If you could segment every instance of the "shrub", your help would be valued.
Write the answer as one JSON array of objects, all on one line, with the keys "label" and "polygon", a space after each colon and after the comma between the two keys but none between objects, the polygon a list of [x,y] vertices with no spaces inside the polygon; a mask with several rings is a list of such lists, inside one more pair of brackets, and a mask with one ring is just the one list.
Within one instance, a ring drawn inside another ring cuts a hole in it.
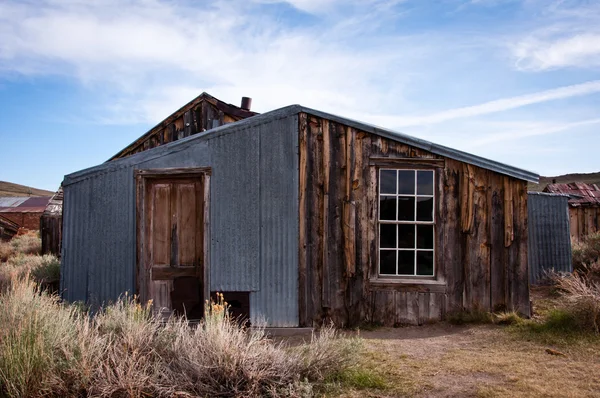
[{"label": "shrub", "polygon": [[59,304],[58,298],[39,291],[37,287],[30,280],[22,280],[12,284],[5,294],[0,295],[0,396],[3,392],[9,397],[35,397],[51,394],[59,395],[66,390],[65,381],[69,379],[60,376],[71,366],[68,353],[74,352],[73,342],[76,341],[79,320],[72,310]]},{"label": "shrub", "polygon": [[574,270],[580,270],[600,261],[600,232],[598,232],[585,236],[581,241],[573,240],[572,243],[572,252],[573,266]]},{"label": "shrub", "polygon": [[60,278],[60,261],[53,255],[29,255],[19,254],[10,258],[4,263],[0,264],[0,291],[7,288],[12,279],[22,279],[30,274],[34,281],[42,285],[58,282]]},{"label": "shrub", "polygon": [[0,242],[0,262],[4,262],[8,260],[12,257],[21,254],[40,254],[41,250],[41,240],[36,232],[29,232],[25,234],[16,236],[7,242]]},{"label": "shrub", "polygon": [[355,362],[359,341],[339,338],[332,327],[325,327],[307,344],[297,347],[290,347],[267,338],[262,329],[243,329],[230,319],[223,297],[216,303],[207,303],[206,318],[196,326],[190,326],[185,319],[174,317],[164,321],[154,315],[150,306],[142,306],[132,297],[127,296],[100,311],[93,317],[75,307],[60,304],[57,297],[39,291],[29,279],[14,279],[7,290],[0,297],[0,396],[32,397],[45,396],[158,396],[297,396],[313,394],[312,388],[351,368]]},{"label": "shrub", "polygon": [[504,325],[518,325],[524,322],[521,317],[516,311],[495,313],[493,313],[493,320],[495,324]]},{"label": "shrub", "polygon": [[596,333],[600,333],[600,285],[599,283],[589,279],[575,271],[572,275],[559,277],[555,278],[557,288],[560,289],[565,300],[565,310],[571,315],[582,330],[588,330]]}]

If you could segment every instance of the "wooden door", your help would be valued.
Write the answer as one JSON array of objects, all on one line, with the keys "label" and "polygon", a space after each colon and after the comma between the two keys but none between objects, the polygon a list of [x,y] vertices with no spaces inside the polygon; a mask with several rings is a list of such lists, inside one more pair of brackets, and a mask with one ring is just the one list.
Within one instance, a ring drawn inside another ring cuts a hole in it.
[{"label": "wooden door", "polygon": [[188,319],[200,319],[203,315],[206,282],[205,277],[206,265],[205,247],[206,237],[206,196],[205,175],[167,175],[144,176],[142,183],[138,182],[138,192],[142,193],[142,210],[138,217],[138,224],[142,224],[138,231],[138,243],[141,239],[138,268],[138,285],[140,297],[143,301],[152,300],[153,308],[165,318],[173,314],[186,315]]}]

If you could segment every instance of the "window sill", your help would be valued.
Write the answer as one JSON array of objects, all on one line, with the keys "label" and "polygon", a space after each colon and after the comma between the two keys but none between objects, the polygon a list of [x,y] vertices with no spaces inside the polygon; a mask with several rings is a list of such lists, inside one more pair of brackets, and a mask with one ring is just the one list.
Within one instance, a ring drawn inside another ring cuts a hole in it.
[{"label": "window sill", "polygon": [[445,293],[446,291],[446,283],[447,282],[433,279],[391,278],[384,278],[381,277],[377,278],[372,278],[369,280],[369,284],[373,290],[387,290],[410,291]]}]

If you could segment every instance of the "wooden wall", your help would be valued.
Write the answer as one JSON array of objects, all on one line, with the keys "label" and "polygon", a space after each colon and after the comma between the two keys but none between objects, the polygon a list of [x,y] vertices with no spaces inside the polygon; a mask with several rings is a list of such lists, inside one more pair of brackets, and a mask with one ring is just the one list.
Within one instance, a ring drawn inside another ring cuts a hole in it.
[{"label": "wooden wall", "polygon": [[570,229],[571,239],[580,240],[585,236],[600,231],[600,206],[569,206]]},{"label": "wooden wall", "polygon": [[180,139],[229,123],[234,122],[255,115],[256,113],[238,108],[232,105],[226,104],[204,93],[168,117],[133,143],[119,152],[117,155],[113,156],[110,160],[114,160],[128,156]]},{"label": "wooden wall", "polygon": [[[490,310],[515,309],[528,316],[530,311],[527,260],[527,203],[526,182],[440,156],[331,121],[305,114],[299,115],[300,178],[299,313],[301,326],[309,326],[331,320],[340,326],[353,326],[367,321],[386,325],[417,324],[443,319],[447,312],[474,309]],[[428,281],[377,279],[377,205],[377,171],[380,166],[433,167],[436,171],[436,279]]]}]

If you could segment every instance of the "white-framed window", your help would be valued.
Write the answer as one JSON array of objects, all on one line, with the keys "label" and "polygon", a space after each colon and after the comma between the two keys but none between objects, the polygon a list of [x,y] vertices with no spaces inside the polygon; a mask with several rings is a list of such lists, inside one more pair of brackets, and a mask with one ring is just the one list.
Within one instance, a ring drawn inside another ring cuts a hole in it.
[{"label": "white-framed window", "polygon": [[380,168],[379,173],[379,259],[378,268],[380,276],[413,276],[432,277],[435,273],[435,191],[434,187],[435,175],[434,170]]}]

